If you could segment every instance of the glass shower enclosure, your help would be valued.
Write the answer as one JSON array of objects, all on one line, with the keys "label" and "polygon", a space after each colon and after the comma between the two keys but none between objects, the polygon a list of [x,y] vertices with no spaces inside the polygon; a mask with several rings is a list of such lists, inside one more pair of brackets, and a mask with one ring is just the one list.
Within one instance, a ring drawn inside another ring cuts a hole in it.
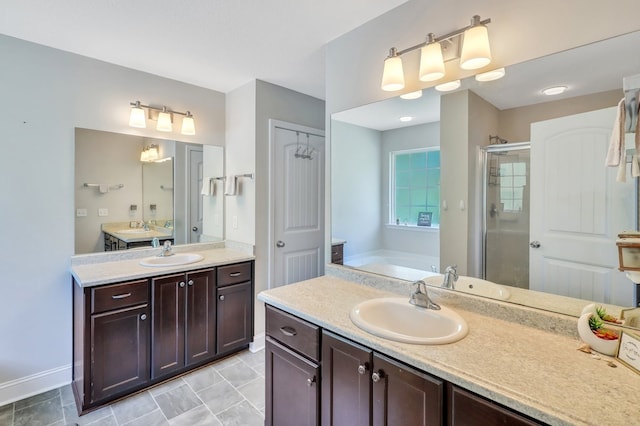
[{"label": "glass shower enclosure", "polygon": [[483,247],[482,266],[483,278],[493,282],[528,289],[529,285],[529,241],[530,195],[530,142],[488,145],[482,149],[483,187]]}]

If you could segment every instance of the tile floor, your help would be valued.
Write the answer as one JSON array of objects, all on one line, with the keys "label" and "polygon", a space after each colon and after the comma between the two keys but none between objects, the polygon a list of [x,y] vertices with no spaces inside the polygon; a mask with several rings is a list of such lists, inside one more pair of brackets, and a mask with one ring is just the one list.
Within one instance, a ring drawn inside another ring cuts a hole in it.
[{"label": "tile floor", "polygon": [[264,424],[265,393],[264,388],[265,363],[264,350],[254,353],[246,350],[208,366],[113,404],[79,417],[70,385],[56,389],[0,407],[0,426],[54,426],[77,425],[108,426],[124,425],[131,426],[155,426],[238,425],[247,426]]}]

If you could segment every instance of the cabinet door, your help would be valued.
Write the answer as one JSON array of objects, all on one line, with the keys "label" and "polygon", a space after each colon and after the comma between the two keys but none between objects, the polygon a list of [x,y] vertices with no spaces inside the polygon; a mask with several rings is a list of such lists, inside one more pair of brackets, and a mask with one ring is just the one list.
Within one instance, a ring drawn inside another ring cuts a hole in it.
[{"label": "cabinet door", "polygon": [[322,420],[323,426],[337,425],[370,426],[371,416],[371,380],[372,350],[345,340],[329,332],[323,331],[322,344]]},{"label": "cabinet door", "polygon": [[540,424],[523,416],[511,411],[496,404],[486,400],[481,397],[450,384],[448,384],[449,404],[450,409],[449,424],[457,426],[474,426],[480,424],[484,426],[502,425],[517,426],[531,426]]},{"label": "cabinet door", "polygon": [[184,342],[185,324],[185,292],[186,282],[184,273],[165,277],[152,279],[152,303],[153,307],[152,336],[152,349],[153,357],[151,374],[153,379],[167,375],[184,367],[185,363],[185,346]]},{"label": "cabinet door", "polygon": [[250,281],[244,283],[232,285],[217,289],[217,353],[220,354],[248,345],[251,340],[252,320],[252,314],[251,310],[252,302],[252,286]]},{"label": "cabinet door", "polygon": [[373,425],[397,425],[410,426],[441,425],[443,420],[444,396],[444,383],[440,380],[396,362],[381,355],[374,354],[373,361]]},{"label": "cabinet door", "polygon": [[270,426],[314,426],[319,424],[319,401],[320,393],[318,388],[319,366],[279,344],[267,336],[265,349],[266,363],[266,392],[265,425]]},{"label": "cabinet door", "polygon": [[149,305],[145,305],[97,314],[91,316],[91,380],[92,384],[90,404],[143,385],[149,380]]},{"label": "cabinet door", "polygon": [[213,269],[187,274],[186,299],[186,364],[190,365],[206,361],[213,358],[215,354],[216,301],[215,296],[215,273]]}]

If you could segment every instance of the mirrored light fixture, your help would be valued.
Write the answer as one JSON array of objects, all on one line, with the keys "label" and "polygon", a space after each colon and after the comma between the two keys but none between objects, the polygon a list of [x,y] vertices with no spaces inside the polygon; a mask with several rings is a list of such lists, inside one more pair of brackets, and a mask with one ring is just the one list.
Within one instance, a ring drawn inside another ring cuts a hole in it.
[{"label": "mirrored light fixture", "polygon": [[543,95],[551,96],[560,94],[564,93],[567,89],[567,86],[552,86],[554,87],[549,87],[542,90]]},{"label": "mirrored light fixture", "polygon": [[436,84],[435,89],[438,91],[445,92],[454,90],[458,89],[461,85],[461,81],[459,80],[456,80],[444,83],[437,85]]},{"label": "mirrored light fixture", "polygon": [[141,153],[140,160],[142,162],[153,162],[159,159],[159,149],[158,145],[154,144],[152,144],[152,145],[144,147]]},{"label": "mirrored light fixture", "polygon": [[[487,29],[486,25],[490,23],[491,19],[481,20],[480,16],[476,15],[472,17],[470,25],[436,38],[432,32],[428,34],[425,42],[416,45],[399,51],[394,46],[390,50],[389,56],[385,60],[381,88],[386,91],[395,91],[403,89],[405,85],[401,55],[417,49],[421,49],[420,67],[418,75],[419,80],[425,82],[439,80],[445,76],[445,61],[460,58],[460,68],[467,70],[479,69],[491,63],[491,55]],[[442,42],[448,41],[450,49],[444,49]],[[458,54],[458,46],[462,46]]]},{"label": "mirrored light fixture", "polygon": [[476,81],[483,82],[487,82],[496,80],[501,78],[505,76],[506,73],[505,68],[499,68],[497,69],[478,74],[475,77]]},{"label": "mirrored light fixture", "polygon": [[418,90],[418,91],[411,92],[400,95],[401,100],[402,99],[409,100],[417,99],[421,98],[423,93],[422,90]]},{"label": "mirrored light fixture", "polygon": [[[195,135],[195,125],[194,118],[190,111],[182,112],[170,110],[165,106],[161,108],[142,104],[138,101],[130,103],[131,109],[129,124],[131,127],[146,128],[146,120],[157,120],[156,128],[158,131],[169,132],[173,131],[173,115],[179,115],[183,116],[181,128],[181,134],[186,135]],[[145,113],[145,109],[148,110],[148,114]]]}]

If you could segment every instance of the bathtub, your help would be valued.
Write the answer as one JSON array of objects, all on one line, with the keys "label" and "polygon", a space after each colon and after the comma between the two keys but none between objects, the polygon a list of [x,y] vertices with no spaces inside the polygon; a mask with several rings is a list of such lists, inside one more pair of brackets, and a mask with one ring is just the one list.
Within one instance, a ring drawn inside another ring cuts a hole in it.
[{"label": "bathtub", "polygon": [[428,277],[439,275],[437,272],[439,268],[439,258],[400,251],[384,250],[378,250],[349,256],[344,258],[344,265],[353,267],[363,271],[389,276],[410,281],[414,281]]}]

